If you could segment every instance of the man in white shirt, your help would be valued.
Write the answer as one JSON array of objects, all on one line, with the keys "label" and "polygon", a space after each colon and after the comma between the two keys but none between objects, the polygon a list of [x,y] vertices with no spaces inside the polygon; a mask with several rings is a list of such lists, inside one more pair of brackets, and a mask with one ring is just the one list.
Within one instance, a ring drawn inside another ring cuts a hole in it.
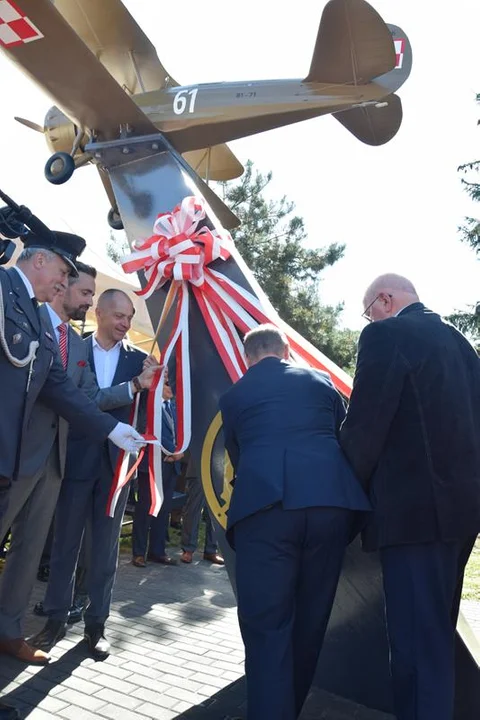
[{"label": "man in white shirt", "polygon": [[[109,654],[109,645],[104,634],[104,627],[109,611],[117,564],[120,529],[128,494],[128,485],[124,488],[117,504],[114,518],[106,517],[106,509],[118,454],[110,443],[106,443],[100,438],[98,443],[88,442],[83,434],[70,432],[65,474],[59,497],[50,566],[49,580],[43,608],[49,618],[43,630],[31,640],[37,647],[48,649],[64,636],[69,609],[72,602],[75,568],[87,517],[91,517],[91,552],[87,562],[88,568],[87,589],[90,603],[85,613],[85,638],[94,657],[103,658]],[[124,338],[130,327],[134,312],[130,298],[123,291],[107,290],[99,298],[96,310],[97,331],[84,342],[89,365],[94,373],[99,387],[105,391],[112,385],[142,374],[146,354],[126,342]],[[132,407],[123,406],[112,412],[120,420],[128,422]],[[134,383],[138,384],[139,378],[135,378]]]}]

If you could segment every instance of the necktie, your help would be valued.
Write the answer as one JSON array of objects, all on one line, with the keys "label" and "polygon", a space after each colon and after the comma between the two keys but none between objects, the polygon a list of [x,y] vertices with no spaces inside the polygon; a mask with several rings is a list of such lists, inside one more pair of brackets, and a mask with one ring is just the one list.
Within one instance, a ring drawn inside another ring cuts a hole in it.
[{"label": "necktie", "polygon": [[165,412],[166,410],[167,420],[171,429],[173,440],[173,444],[176,445],[176,436],[174,419],[170,401],[164,401]]},{"label": "necktie", "polygon": [[67,338],[68,328],[66,323],[62,323],[62,324],[58,326],[59,338],[59,347],[62,364],[65,370],[67,366],[68,357],[67,344]]},{"label": "necktie", "polygon": [[39,304],[36,298],[32,296],[31,300],[34,310],[37,316],[38,316],[39,310]]}]

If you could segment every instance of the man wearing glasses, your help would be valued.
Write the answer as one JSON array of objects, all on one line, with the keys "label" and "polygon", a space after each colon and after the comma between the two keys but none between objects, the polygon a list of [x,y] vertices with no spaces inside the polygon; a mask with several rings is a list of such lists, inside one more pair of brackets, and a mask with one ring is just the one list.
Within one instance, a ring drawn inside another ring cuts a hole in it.
[{"label": "man wearing glasses", "polygon": [[349,409],[340,433],[340,442],[357,475],[369,493],[374,511],[363,535],[364,550],[379,550],[382,565],[396,717],[400,720],[452,720],[454,712],[454,639],[465,566],[480,528],[480,362],[476,352],[463,335],[422,304],[411,281],[391,273],[375,279],[364,296],[364,317],[371,322],[360,335],[356,371]]}]

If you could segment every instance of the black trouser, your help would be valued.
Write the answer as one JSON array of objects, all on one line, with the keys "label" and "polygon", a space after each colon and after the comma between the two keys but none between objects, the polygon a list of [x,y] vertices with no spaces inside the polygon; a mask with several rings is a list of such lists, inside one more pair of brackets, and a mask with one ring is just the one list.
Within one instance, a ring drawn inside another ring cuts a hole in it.
[{"label": "black trouser", "polygon": [[462,541],[429,543],[387,547],[381,550],[388,633],[390,646],[390,658],[394,695],[395,712],[398,720],[452,720],[454,713],[454,679],[455,631],[457,621],[465,566],[476,538],[470,538]]},{"label": "black trouser", "polygon": [[351,531],[353,512],[339,508],[317,507],[295,510],[284,510],[280,504],[241,520],[235,525],[236,569],[239,623],[245,646],[246,662],[248,720],[293,720],[299,716],[312,682],[333,602],[345,551]]}]

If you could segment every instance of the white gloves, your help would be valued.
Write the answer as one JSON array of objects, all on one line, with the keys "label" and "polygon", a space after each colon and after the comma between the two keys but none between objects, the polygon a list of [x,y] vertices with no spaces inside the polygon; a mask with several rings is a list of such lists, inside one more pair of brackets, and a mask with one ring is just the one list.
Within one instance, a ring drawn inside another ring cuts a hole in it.
[{"label": "white gloves", "polygon": [[129,453],[137,452],[145,443],[143,437],[131,426],[120,421],[114,428],[108,436],[108,437],[115,445]]}]

